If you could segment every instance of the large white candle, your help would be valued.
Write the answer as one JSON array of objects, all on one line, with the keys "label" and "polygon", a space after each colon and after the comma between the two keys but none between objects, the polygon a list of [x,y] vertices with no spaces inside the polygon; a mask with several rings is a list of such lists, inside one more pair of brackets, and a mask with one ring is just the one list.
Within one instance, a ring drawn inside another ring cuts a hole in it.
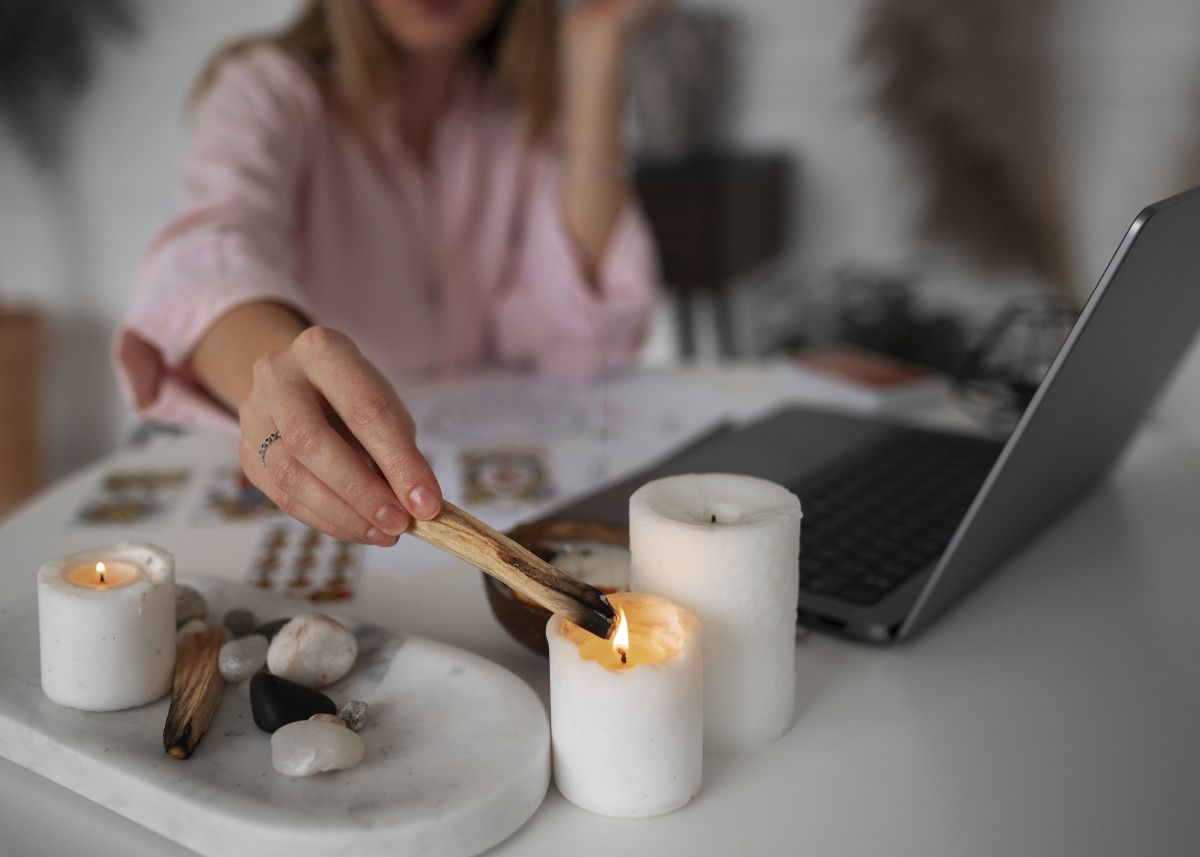
[{"label": "large white candle", "polygon": [[613,640],[603,640],[556,615],[546,624],[549,649],[553,776],[559,791],[574,804],[598,814],[627,818],[660,815],[688,803],[700,789],[703,760],[702,654],[699,623],[691,613],[664,598],[640,593],[617,593],[608,597],[624,618]]},{"label": "large white candle", "polygon": [[705,748],[725,752],[743,750],[771,742],[787,731],[793,721],[795,682],[795,638],[801,510],[797,496],[768,480],[729,474],[690,474],[657,479],[636,490],[630,501],[631,590],[658,593],[688,608],[699,618],[705,634]]},{"label": "large white candle", "polygon": [[136,543],[122,543],[114,546],[73,555],[48,562],[38,572],[38,610],[42,689],[49,698],[62,705],[89,711],[111,711],[140,706],[157,700],[171,689],[175,659],[175,601],[173,556],[156,546]]}]

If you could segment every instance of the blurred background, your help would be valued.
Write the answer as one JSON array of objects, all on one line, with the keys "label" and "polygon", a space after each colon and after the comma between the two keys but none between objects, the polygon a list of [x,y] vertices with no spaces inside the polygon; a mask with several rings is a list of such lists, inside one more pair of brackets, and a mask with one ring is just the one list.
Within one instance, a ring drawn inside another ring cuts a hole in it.
[{"label": "blurred background", "polygon": [[[668,286],[645,358],[647,364],[768,357],[823,342],[852,340],[953,373],[962,371],[970,345],[1032,307],[1035,328],[1077,308],[1103,270],[1129,223],[1144,205],[1200,182],[1200,4],[1191,0],[977,0],[746,0],[724,3],[677,0],[673,12],[645,35],[633,52],[630,121],[641,197],[660,244]],[[139,256],[175,205],[175,171],[186,142],[185,98],[199,68],[216,47],[232,36],[275,26],[293,14],[294,0],[0,0],[0,515],[26,494],[126,442],[137,425],[120,398],[109,363],[110,338],[124,315]],[[1200,356],[1194,347],[1156,415],[1170,429],[1200,444]]]}]

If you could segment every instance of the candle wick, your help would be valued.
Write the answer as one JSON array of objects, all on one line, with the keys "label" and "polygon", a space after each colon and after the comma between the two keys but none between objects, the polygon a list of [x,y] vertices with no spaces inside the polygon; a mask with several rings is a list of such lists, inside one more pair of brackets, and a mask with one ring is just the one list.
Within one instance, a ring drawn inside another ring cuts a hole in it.
[{"label": "candle wick", "polygon": [[624,649],[618,648],[617,650],[622,664],[627,664],[627,654]]},{"label": "candle wick", "polygon": [[715,514],[711,514],[711,523],[715,524],[717,520]]},{"label": "candle wick", "polygon": [[99,575],[99,581],[101,584],[105,583],[105,575],[102,571]]}]

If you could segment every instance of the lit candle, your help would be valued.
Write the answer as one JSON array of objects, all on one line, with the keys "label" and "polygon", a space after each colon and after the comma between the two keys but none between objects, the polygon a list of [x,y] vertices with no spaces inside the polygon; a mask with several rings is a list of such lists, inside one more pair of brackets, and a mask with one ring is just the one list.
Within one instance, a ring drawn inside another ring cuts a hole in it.
[{"label": "lit candle", "polygon": [[90,711],[111,711],[140,706],[157,700],[171,689],[175,658],[175,604],[173,556],[159,548],[147,544],[123,543],[104,549],[68,556],[44,564],[38,573],[38,609],[42,689],[49,698],[64,706]]},{"label": "lit candle", "polygon": [[729,474],[690,474],[654,480],[635,491],[630,501],[631,590],[657,593],[686,607],[697,616],[705,632],[704,701],[705,748],[725,752],[743,750],[771,742],[787,731],[793,721],[795,685],[795,638],[801,510],[799,499],[781,486],[766,480]]},{"label": "lit candle", "polygon": [[687,804],[700,788],[703,759],[703,706],[700,626],[693,614],[662,597],[638,593],[620,593],[608,596],[621,620],[613,640],[603,640],[556,615],[547,623],[550,669],[551,728],[553,777],[560,792],[575,805],[599,814],[626,818],[660,815]]}]

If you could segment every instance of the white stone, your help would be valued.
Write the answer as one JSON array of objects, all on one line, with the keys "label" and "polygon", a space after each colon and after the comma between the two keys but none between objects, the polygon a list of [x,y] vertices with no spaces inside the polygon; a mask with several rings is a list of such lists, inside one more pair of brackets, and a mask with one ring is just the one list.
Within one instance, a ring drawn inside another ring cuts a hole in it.
[{"label": "white stone", "polygon": [[201,619],[191,619],[178,627],[176,638],[177,645],[187,636],[196,633],[205,632],[208,628],[207,624]]},{"label": "white stone", "polygon": [[365,753],[365,746],[358,734],[346,728],[342,724],[310,719],[287,724],[274,732],[271,741],[273,767],[280,773],[288,776],[302,777],[328,771],[342,770],[353,767],[361,761]]},{"label": "white stone", "polygon": [[265,636],[255,634],[225,642],[219,653],[218,666],[220,673],[225,680],[231,682],[239,682],[251,676],[265,665],[269,643]]},{"label": "white stone", "polygon": [[313,688],[325,687],[345,675],[355,663],[358,649],[356,636],[341,623],[323,614],[305,613],[295,617],[282,627],[270,642],[267,654],[267,666],[271,673]]}]

